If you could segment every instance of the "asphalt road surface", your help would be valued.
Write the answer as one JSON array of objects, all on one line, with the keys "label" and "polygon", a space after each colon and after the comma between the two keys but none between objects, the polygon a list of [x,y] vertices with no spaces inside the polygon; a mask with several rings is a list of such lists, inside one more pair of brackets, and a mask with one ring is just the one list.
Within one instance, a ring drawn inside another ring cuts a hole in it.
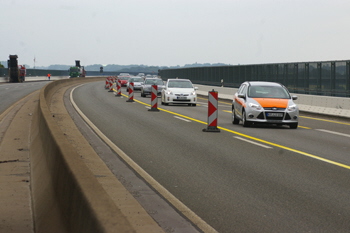
[{"label": "asphalt road surface", "polygon": [[6,109],[19,100],[29,94],[35,91],[40,89],[48,83],[47,81],[37,81],[35,82],[13,83],[1,83],[0,88],[0,114],[4,112]]},{"label": "asphalt road surface", "polygon": [[233,125],[231,117],[231,103],[219,101],[219,110],[218,125],[220,133],[205,132],[201,131],[207,127],[207,98],[201,97],[196,107],[181,105],[162,106],[158,100],[160,112],[148,112],[151,101],[150,97],[142,98],[139,92],[135,92],[135,102],[128,102],[126,97],[116,97],[110,92],[104,89],[104,82],[96,82],[79,86],[73,93],[74,100],[82,111],[107,137],[162,185],[210,225],[220,232],[350,232],[350,203],[349,199],[350,185],[350,150],[349,146],[350,128],[350,121],[346,120],[301,114],[298,129],[264,125],[245,128],[241,125]]}]

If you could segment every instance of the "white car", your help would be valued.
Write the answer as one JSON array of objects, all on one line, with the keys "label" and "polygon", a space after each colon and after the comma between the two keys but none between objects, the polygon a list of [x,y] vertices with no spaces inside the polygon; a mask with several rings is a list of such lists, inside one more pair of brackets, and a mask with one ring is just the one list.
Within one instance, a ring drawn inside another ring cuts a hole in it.
[{"label": "white car", "polygon": [[176,104],[187,104],[190,106],[196,106],[197,100],[197,96],[196,91],[199,87],[194,87],[192,83],[189,79],[168,79],[164,88],[161,93],[161,101],[162,105],[168,105],[169,103]]}]

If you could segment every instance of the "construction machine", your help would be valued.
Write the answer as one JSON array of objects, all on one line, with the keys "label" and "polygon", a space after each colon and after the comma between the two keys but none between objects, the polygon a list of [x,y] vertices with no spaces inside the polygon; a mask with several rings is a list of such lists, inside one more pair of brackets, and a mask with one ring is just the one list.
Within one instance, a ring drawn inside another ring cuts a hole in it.
[{"label": "construction machine", "polygon": [[20,82],[24,82],[25,80],[26,73],[26,69],[24,65],[18,65],[18,61],[17,60],[18,56],[16,55],[9,55],[8,66],[8,70],[9,82],[14,83]]},{"label": "construction machine", "polygon": [[69,72],[70,78],[79,77],[85,77],[86,73],[85,69],[83,68],[85,67],[80,65],[80,60],[77,60],[75,61],[76,65],[71,67],[70,66]]}]

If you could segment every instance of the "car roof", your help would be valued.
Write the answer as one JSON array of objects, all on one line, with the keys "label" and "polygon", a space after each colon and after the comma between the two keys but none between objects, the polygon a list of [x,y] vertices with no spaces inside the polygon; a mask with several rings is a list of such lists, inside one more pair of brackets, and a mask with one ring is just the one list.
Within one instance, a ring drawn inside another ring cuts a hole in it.
[{"label": "car roof", "polygon": [[168,81],[191,81],[188,79],[168,79]]},{"label": "car roof", "polygon": [[258,81],[257,81],[248,81],[244,83],[247,83],[252,86],[282,86],[282,84],[275,82]]}]

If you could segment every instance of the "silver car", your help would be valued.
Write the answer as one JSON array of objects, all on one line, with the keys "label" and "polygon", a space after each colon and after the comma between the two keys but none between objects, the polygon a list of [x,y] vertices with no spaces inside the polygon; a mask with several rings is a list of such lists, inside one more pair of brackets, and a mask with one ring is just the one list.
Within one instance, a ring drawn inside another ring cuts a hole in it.
[{"label": "silver car", "polygon": [[297,106],[293,101],[297,99],[297,96],[291,96],[287,88],[281,84],[273,82],[251,81],[243,82],[233,98],[232,107],[232,124],[238,124],[242,121],[244,128],[256,123],[264,123],[282,125],[289,125],[290,128],[295,129],[298,127],[299,110]]},{"label": "silver car", "polygon": [[131,77],[128,81],[126,85],[126,90],[128,93],[129,89],[128,91],[130,83],[133,82],[134,84],[134,90],[141,90],[141,87],[144,81],[142,77]]},{"label": "silver car", "polygon": [[160,94],[165,86],[163,80],[158,78],[145,78],[145,79],[141,87],[141,97],[146,97],[146,95],[150,95],[152,90],[152,85],[157,85],[157,95],[161,95]]}]

